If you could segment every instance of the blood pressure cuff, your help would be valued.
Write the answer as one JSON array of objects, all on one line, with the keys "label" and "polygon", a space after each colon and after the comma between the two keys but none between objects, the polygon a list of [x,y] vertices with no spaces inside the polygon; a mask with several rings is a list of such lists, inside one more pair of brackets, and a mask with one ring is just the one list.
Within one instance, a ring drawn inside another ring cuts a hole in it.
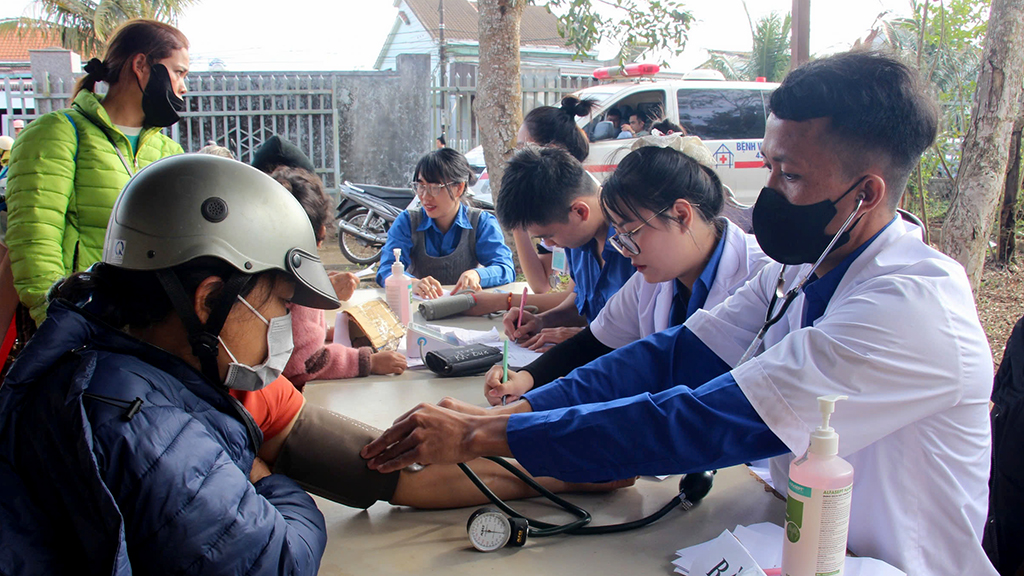
[{"label": "blood pressure cuff", "polygon": [[476,299],[472,293],[460,293],[456,295],[442,297],[432,300],[428,300],[420,303],[418,307],[420,313],[426,321],[432,321],[463,313],[476,305]]},{"label": "blood pressure cuff", "polygon": [[424,359],[428,368],[440,376],[450,377],[465,376],[483,373],[502,360],[502,351],[494,347],[480,344],[475,344],[459,347],[427,352]]},{"label": "blood pressure cuff", "polygon": [[311,404],[307,402],[283,445],[273,471],[290,477],[308,492],[348,506],[365,509],[379,500],[389,501],[395,492],[400,472],[384,474],[369,469],[359,453],[364,446],[379,436],[382,431],[358,421]]}]

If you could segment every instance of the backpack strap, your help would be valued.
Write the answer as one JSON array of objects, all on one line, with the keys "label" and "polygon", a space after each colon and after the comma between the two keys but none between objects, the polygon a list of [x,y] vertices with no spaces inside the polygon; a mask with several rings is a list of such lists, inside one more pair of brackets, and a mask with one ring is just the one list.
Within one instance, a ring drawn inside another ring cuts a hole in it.
[{"label": "backpack strap", "polygon": [[76,143],[74,160],[77,165],[79,146],[79,135],[78,131],[77,124],[73,119],[69,113],[65,112],[64,113],[65,116],[71,123],[75,131],[75,137]]}]

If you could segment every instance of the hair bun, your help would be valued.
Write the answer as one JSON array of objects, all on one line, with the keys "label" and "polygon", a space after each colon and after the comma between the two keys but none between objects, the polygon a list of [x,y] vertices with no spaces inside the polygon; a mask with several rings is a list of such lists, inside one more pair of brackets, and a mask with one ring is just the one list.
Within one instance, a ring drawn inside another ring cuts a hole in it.
[{"label": "hair bun", "polygon": [[89,75],[98,80],[102,80],[107,75],[107,67],[102,61],[97,58],[93,58],[88,61],[84,67],[84,71]]},{"label": "hair bun", "polygon": [[589,114],[597,102],[591,99],[581,100],[573,96],[567,96],[562,99],[560,109],[573,118],[580,116],[585,116]]}]

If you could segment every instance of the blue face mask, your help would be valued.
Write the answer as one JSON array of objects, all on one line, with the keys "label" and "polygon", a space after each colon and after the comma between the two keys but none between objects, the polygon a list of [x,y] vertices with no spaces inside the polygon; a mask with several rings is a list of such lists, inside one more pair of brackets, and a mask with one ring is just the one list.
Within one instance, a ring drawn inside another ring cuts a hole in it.
[{"label": "blue face mask", "polygon": [[[753,208],[752,221],[754,234],[763,252],[774,260],[783,264],[794,265],[814,263],[824,252],[834,236],[825,233],[825,229],[837,213],[835,205],[864,181],[862,177],[834,201],[827,200],[807,205],[796,205],[791,203],[778,191],[768,187],[763,188]],[[849,241],[850,233],[848,228],[842,232],[831,250],[835,250]],[[850,228],[857,226],[859,219]]]},{"label": "blue face mask", "polygon": [[238,295],[238,299],[267,326],[268,358],[264,363],[253,367],[239,363],[222,339],[218,335],[218,339],[232,361],[229,365],[224,385],[230,389],[254,391],[264,388],[280,376],[290,357],[294,347],[292,335],[292,326],[290,313],[268,320],[243,298]]}]

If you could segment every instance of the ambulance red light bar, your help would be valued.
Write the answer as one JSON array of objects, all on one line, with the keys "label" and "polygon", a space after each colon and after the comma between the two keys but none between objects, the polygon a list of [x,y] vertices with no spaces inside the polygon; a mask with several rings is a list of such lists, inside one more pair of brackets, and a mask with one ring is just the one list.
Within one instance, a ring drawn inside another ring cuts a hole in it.
[{"label": "ambulance red light bar", "polygon": [[594,70],[593,74],[593,78],[597,80],[604,80],[618,78],[631,78],[655,75],[660,71],[660,66],[656,64],[647,64],[636,63],[623,66],[604,67]]}]

